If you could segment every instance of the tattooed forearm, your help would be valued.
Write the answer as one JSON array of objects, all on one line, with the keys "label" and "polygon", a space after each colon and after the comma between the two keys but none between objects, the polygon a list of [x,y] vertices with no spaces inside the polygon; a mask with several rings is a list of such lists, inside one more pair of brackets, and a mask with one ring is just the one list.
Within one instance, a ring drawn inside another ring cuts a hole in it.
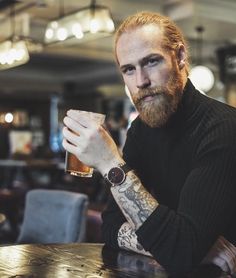
[{"label": "tattooed forearm", "polygon": [[135,232],[131,226],[128,222],[125,222],[121,227],[118,233],[118,243],[121,249],[122,248],[128,250],[132,250],[132,251],[146,255],[151,256],[151,254],[150,253],[145,251],[141,244],[139,243],[137,239],[137,234],[136,236]]},{"label": "tattooed forearm", "polygon": [[111,191],[117,203],[118,204],[127,220],[133,228],[133,229],[137,230],[146,220],[155,209],[158,205],[158,203],[144,187],[138,177],[131,170],[127,175],[126,181],[120,186],[111,187]]}]

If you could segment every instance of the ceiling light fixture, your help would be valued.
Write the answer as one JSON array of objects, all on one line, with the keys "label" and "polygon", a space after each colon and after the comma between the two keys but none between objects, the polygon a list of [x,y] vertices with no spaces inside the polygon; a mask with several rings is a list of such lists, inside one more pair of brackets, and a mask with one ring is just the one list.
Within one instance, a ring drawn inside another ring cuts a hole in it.
[{"label": "ceiling light fixture", "polygon": [[24,40],[20,39],[16,36],[15,35],[15,14],[14,7],[12,7],[12,11],[11,24],[12,34],[10,38],[0,43],[0,70],[4,70],[24,64],[30,59],[29,54],[26,43]]},{"label": "ceiling light fixture", "polygon": [[64,15],[64,2],[65,1],[61,0],[60,5],[60,16],[58,19],[54,20],[48,24],[46,29],[45,36],[45,43],[49,44],[54,43],[62,42],[66,40],[77,38],[79,40],[87,40],[102,37],[105,35],[109,35],[114,32],[115,28],[109,8],[101,5],[97,5],[95,0],[93,0],[89,6],[82,8],[70,14]]},{"label": "ceiling light fixture", "polygon": [[0,69],[2,70],[7,69],[21,65],[26,63],[29,59],[29,55],[28,50],[26,44],[23,40],[18,40],[15,38],[11,38],[13,39],[5,41],[1,43],[0,44]]},{"label": "ceiling light fixture", "polygon": [[197,58],[197,65],[193,67],[190,71],[189,77],[194,85],[198,89],[203,92],[206,93],[212,89],[215,80],[214,75],[210,68],[209,68],[202,64],[202,51],[203,39],[202,34],[204,30],[204,26],[197,26],[196,29],[198,36],[198,44],[197,51],[198,49]]}]

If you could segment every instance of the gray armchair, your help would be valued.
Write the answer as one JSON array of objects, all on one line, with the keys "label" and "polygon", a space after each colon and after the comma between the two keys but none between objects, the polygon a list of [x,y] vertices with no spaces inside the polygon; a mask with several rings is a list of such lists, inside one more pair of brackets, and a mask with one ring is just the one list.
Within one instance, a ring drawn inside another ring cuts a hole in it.
[{"label": "gray armchair", "polygon": [[84,194],[71,192],[60,190],[36,189],[28,192],[26,196],[26,202],[23,223],[17,241],[19,243],[58,243],[81,242],[85,240],[86,228],[86,222],[88,202],[88,197]]}]

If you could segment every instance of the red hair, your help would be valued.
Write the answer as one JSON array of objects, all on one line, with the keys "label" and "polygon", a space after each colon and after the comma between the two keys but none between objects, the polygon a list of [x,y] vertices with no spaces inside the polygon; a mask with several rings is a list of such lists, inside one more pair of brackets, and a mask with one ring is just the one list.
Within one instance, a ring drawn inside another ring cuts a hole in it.
[{"label": "red hair", "polygon": [[117,43],[119,39],[122,34],[137,28],[140,27],[151,24],[156,24],[160,29],[163,35],[163,40],[162,45],[166,51],[174,50],[175,52],[181,43],[185,46],[186,56],[185,67],[187,74],[189,70],[188,51],[188,46],[186,41],[181,30],[177,26],[170,18],[157,13],[149,12],[140,12],[130,16],[120,25],[115,34],[115,54],[116,50]]}]

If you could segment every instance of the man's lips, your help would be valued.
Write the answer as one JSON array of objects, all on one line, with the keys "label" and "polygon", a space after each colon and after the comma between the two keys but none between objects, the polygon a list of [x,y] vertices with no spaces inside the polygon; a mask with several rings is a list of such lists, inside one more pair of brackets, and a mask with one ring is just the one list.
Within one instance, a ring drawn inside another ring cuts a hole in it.
[{"label": "man's lips", "polygon": [[150,95],[146,95],[140,98],[139,101],[140,103],[142,101],[147,102],[151,101],[159,95],[160,94],[148,94]]}]

